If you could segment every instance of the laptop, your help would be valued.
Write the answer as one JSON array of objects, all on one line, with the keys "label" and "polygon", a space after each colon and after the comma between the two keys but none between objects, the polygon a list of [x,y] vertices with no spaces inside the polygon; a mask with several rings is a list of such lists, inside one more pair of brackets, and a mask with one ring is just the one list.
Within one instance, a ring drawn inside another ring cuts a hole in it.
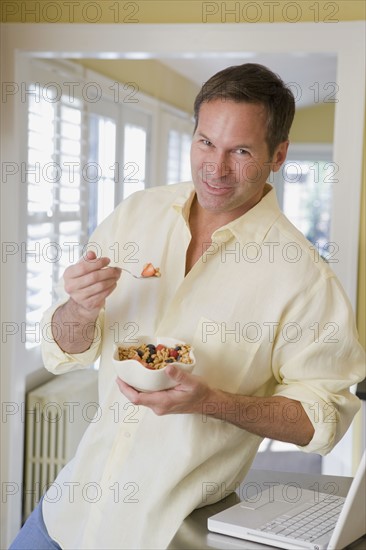
[{"label": "laptop", "polygon": [[365,450],[346,498],[301,488],[295,483],[283,485],[275,484],[256,494],[254,498],[247,499],[208,518],[208,529],[213,532],[290,550],[340,550],[366,534],[366,487],[365,482],[366,454]]}]

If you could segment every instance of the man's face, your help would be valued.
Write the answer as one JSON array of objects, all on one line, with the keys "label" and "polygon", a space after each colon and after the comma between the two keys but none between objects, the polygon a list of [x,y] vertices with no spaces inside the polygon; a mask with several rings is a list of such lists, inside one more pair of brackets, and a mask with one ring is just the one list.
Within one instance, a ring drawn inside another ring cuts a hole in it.
[{"label": "man's face", "polygon": [[192,176],[196,191],[199,205],[204,209],[213,213],[229,213],[230,218],[234,219],[244,213],[256,204],[262,198],[264,186],[271,170],[277,171],[285,159],[289,142],[282,142],[270,159],[266,137],[266,110],[263,105],[248,103],[239,103],[229,100],[216,99],[201,105],[199,113],[198,125],[193,137],[191,152]]}]

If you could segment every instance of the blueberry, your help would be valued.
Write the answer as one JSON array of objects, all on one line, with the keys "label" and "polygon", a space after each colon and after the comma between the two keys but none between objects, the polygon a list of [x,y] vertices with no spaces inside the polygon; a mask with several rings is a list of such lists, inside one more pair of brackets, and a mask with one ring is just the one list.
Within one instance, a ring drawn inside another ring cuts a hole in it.
[{"label": "blueberry", "polygon": [[169,358],[165,360],[165,363],[171,363],[175,361],[175,359],[171,358]]},{"label": "blueberry", "polygon": [[151,344],[149,344],[146,346],[149,350],[150,354],[154,354],[156,353],[156,349],[155,345]]},{"label": "blueberry", "polygon": [[144,354],[145,353],[141,350],[137,350],[137,352],[140,358],[142,358]]},{"label": "blueberry", "polygon": [[146,360],[147,363],[152,363],[153,361],[152,357],[150,355]]},{"label": "blueberry", "polygon": [[178,345],[178,347],[177,345],[174,349],[177,351],[181,350],[181,346]]}]

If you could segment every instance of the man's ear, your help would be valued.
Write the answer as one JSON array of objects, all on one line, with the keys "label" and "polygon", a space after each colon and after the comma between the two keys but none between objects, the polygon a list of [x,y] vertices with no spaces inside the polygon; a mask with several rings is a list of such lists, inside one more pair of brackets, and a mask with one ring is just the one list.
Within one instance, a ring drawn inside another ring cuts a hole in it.
[{"label": "man's ear", "polygon": [[273,172],[277,172],[280,168],[284,162],[286,158],[289,144],[289,141],[284,141],[279,144],[275,150],[271,163],[271,169]]}]

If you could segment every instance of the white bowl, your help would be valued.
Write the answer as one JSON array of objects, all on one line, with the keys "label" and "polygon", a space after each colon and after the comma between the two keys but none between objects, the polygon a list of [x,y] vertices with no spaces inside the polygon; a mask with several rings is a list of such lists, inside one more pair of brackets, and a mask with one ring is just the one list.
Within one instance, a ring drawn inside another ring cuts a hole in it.
[{"label": "white bowl", "polygon": [[[178,383],[169,378],[165,372],[166,367],[157,370],[149,369],[136,360],[132,359],[118,360],[118,347],[138,346],[142,344],[152,344],[156,345],[161,344],[171,348],[177,345],[184,345],[186,342],[170,337],[161,337],[141,336],[137,341],[130,344],[122,343],[115,345],[113,360],[114,366],[118,376],[125,382],[139,391],[148,392],[159,391],[172,388]],[[189,364],[177,362],[169,363],[177,366],[186,372],[192,372],[195,365],[195,360],[192,348],[189,354],[192,361],[193,362]]]}]

